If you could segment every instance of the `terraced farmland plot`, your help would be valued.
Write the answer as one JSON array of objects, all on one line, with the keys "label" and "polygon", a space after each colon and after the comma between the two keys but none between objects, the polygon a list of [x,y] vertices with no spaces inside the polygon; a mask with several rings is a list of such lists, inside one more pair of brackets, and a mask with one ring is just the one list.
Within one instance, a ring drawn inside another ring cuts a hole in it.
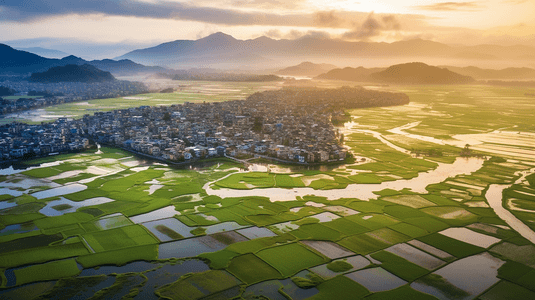
[{"label": "terraced farmland plot", "polygon": [[327,259],[296,243],[286,245],[278,246],[262,250],[257,253],[257,256],[271,265],[276,269],[279,270],[284,277],[290,276],[303,269],[317,265],[327,261]]},{"label": "terraced farmland plot", "polygon": [[[358,163],[311,170],[283,166],[252,164],[247,172],[243,165],[225,160],[197,169],[177,169],[137,158],[121,150],[102,147],[103,154],[85,153],[63,155],[35,161],[46,165],[0,177],[0,266],[14,285],[13,271],[21,267],[20,283],[62,278],[59,283],[84,281],[73,267],[75,261],[84,268],[82,274],[109,270],[118,276],[101,281],[89,290],[111,297],[116,288],[118,296],[133,295],[135,299],[157,292],[172,299],[215,299],[267,297],[282,299],[287,295],[295,299],[406,299],[459,298],[499,299],[510,295],[529,298],[534,292],[535,246],[496,214],[489,204],[486,192],[491,185],[504,185],[503,203],[516,219],[531,227],[535,219],[532,197],[535,193],[533,170],[533,99],[525,97],[526,89],[471,86],[375,87],[408,93],[412,103],[406,106],[350,110],[354,121],[343,128],[345,143],[358,158]],[[206,95],[186,92],[173,95],[151,94],[136,99],[117,99],[118,106],[126,107],[139,103],[168,104],[185,101],[222,100],[229,96],[206,86]],[[195,257],[204,259],[203,267],[153,282],[151,276],[162,263],[177,267]],[[53,289],[38,282],[6,291],[20,296],[32,286],[32,295],[60,295],[67,287]],[[473,154],[484,155],[486,159],[458,157],[467,142]],[[47,266],[68,263],[45,276]],[[114,200],[106,203],[84,202],[99,197]],[[77,106],[75,115],[85,113],[88,107]],[[251,90],[261,86],[244,84],[240,89]],[[313,286],[309,289],[299,288],[292,280],[298,283]],[[316,282],[311,272],[316,272],[322,277]],[[339,84],[318,81],[319,86]],[[95,109],[107,110],[94,101]],[[45,207],[57,216],[40,211]],[[504,98],[509,107],[503,111]],[[71,201],[49,197],[56,195]],[[481,279],[469,287],[463,285]],[[229,83],[222,88],[241,84]]]},{"label": "terraced farmland plot", "polygon": [[232,259],[227,269],[231,273],[244,282],[248,284],[252,284],[258,282],[270,279],[280,278],[282,276],[278,271],[262,260],[253,254],[244,254],[246,255],[239,256]]},{"label": "terraced farmland plot", "polygon": [[97,252],[113,250],[124,248],[158,243],[159,242],[142,227],[138,225],[129,226],[103,231],[96,232],[89,234],[83,236],[93,250]]}]

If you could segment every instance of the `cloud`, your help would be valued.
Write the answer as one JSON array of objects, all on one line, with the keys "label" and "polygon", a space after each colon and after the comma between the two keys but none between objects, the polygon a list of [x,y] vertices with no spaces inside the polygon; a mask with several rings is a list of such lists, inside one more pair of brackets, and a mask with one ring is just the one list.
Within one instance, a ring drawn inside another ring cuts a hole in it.
[{"label": "cloud", "polygon": [[330,39],[331,37],[329,33],[322,31],[317,31],[311,30],[307,31],[291,30],[285,33],[282,32],[278,29],[271,29],[263,33],[264,36],[276,39],[284,39],[293,40],[301,38],[308,37],[318,39]]},{"label": "cloud", "polygon": [[281,31],[277,29],[270,29],[272,30],[265,31],[263,34],[263,36],[269,37],[271,38],[278,39],[282,38],[283,35]]},{"label": "cloud", "polygon": [[481,5],[477,2],[443,2],[427,5],[416,6],[416,8],[421,10],[436,11],[476,11],[482,9]]},{"label": "cloud", "polygon": [[290,14],[283,14],[260,12],[249,12],[237,10],[213,7],[200,7],[173,1],[143,2],[132,0],[93,0],[75,1],[47,0],[1,0],[0,5],[0,20],[24,22],[30,22],[44,18],[62,15],[88,15],[97,14],[113,16],[129,16],[145,18],[182,20],[203,22],[211,24],[228,25],[270,25],[293,26],[312,26],[312,15],[304,13]]},{"label": "cloud", "polygon": [[379,36],[384,32],[397,31],[401,29],[401,26],[397,19],[395,15],[385,15],[381,17],[377,17],[373,12],[368,15],[365,21],[361,24],[355,26],[355,28],[343,34],[342,37],[346,39],[355,40],[367,40],[373,37]]},{"label": "cloud", "polygon": [[[268,9],[280,9],[278,8],[287,9],[293,9],[302,8],[303,4],[307,2],[306,0],[295,0],[289,1],[291,0],[235,0],[228,4],[237,7],[250,7]],[[210,1],[212,5],[215,3],[220,5],[221,1],[214,2]],[[198,3],[198,1],[195,2]]]},{"label": "cloud", "polygon": [[331,27],[336,28],[340,26],[343,22],[343,20],[337,16],[336,16],[334,11],[331,11],[327,12],[316,12],[314,16],[313,21],[314,25],[318,27]]},{"label": "cloud", "polygon": [[504,3],[515,4],[523,4],[528,2],[529,1],[531,0],[505,0]]}]

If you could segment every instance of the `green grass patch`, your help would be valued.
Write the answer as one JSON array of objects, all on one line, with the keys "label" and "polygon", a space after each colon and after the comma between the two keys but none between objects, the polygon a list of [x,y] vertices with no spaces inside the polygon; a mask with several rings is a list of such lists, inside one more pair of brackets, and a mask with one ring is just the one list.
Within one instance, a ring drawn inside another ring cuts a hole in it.
[{"label": "green grass patch", "polygon": [[158,259],[158,245],[145,245],[125,249],[103,252],[80,256],[76,260],[85,268],[90,268],[103,265],[115,265],[120,266],[130,262],[143,260],[146,261],[153,261]]},{"label": "green grass patch", "polygon": [[93,198],[100,197],[104,197],[108,196],[109,193],[106,192],[102,190],[95,188],[88,188],[88,189],[78,192],[64,195],[63,197],[73,201],[81,201]]},{"label": "green grass patch", "polygon": [[370,255],[371,257],[382,262],[381,267],[399,277],[409,282],[427,274],[429,271],[426,269],[408,261],[398,256],[385,251],[381,251]]},{"label": "green grass patch", "polygon": [[394,299],[413,300],[434,300],[438,299],[431,295],[417,291],[413,289],[408,285],[405,285],[398,288],[388,291],[374,293],[370,295],[365,298],[367,300],[390,300]]},{"label": "green grass patch", "polygon": [[458,258],[462,258],[480,253],[486,250],[480,247],[469,244],[463,242],[443,235],[438,233],[435,233],[427,236],[416,238],[425,243],[442,250]]},{"label": "green grass patch", "polygon": [[4,225],[5,226],[16,224],[25,223],[29,222],[34,221],[34,222],[40,219],[44,219],[46,217],[45,216],[39,213],[23,213],[25,214],[9,215],[0,215],[0,224]]},{"label": "green grass patch", "polygon": [[190,231],[191,234],[198,236],[202,235],[206,235],[206,228],[202,227],[197,227],[199,228],[196,228]]},{"label": "green grass patch", "polygon": [[389,216],[378,214],[356,214],[358,215],[347,216],[346,219],[371,230],[377,229],[392,225],[401,222]]},{"label": "green grass patch", "polygon": [[41,229],[47,229],[64,226],[74,224],[90,221],[94,218],[92,215],[84,213],[77,212],[73,213],[66,214],[59,216],[42,218],[34,221],[36,226]]},{"label": "green grass patch", "polygon": [[361,285],[350,279],[344,276],[340,275],[328,280],[317,286],[319,293],[309,298],[311,300],[321,300],[344,299],[361,299],[370,292]]},{"label": "green grass patch", "polygon": [[301,270],[326,262],[327,259],[296,243],[278,246],[262,250],[257,253],[257,256],[281,272],[281,274],[285,277],[291,276]]},{"label": "green grass patch", "polygon": [[353,267],[352,265],[343,260],[337,260],[339,261],[334,261],[328,264],[327,265],[326,267],[330,270],[334,272],[340,273],[348,271],[352,269]]},{"label": "green grass patch", "polygon": [[358,211],[360,212],[373,213],[382,213],[383,211],[384,205],[376,204],[375,202],[377,201],[353,201],[347,205],[348,207]]},{"label": "green grass patch", "polygon": [[418,280],[418,282],[435,288],[442,292],[448,299],[463,299],[471,295],[463,290],[455,286],[441,276],[436,274],[432,273]]},{"label": "green grass patch", "polygon": [[215,270],[194,274],[189,274],[182,277],[177,281],[171,284],[163,286],[156,291],[156,295],[162,298],[176,300],[183,300],[198,299],[214,293],[229,289],[239,284],[239,281],[225,271]]},{"label": "green grass patch", "polygon": [[326,227],[331,228],[347,236],[367,232],[371,230],[367,228],[350,221],[345,218],[339,218],[332,221],[323,223],[322,225]]},{"label": "green grass patch", "polygon": [[251,284],[262,281],[272,279],[281,278],[282,276],[277,270],[253,254],[245,254],[232,259],[227,269],[231,273],[239,279],[247,284]]},{"label": "green grass patch", "polygon": [[512,299],[535,299],[535,292],[529,290],[523,287],[507,281],[500,281],[497,285],[493,286],[490,290],[480,297],[483,300],[489,300]]},{"label": "green grass patch", "polygon": [[266,173],[260,172],[252,172],[250,173],[242,173],[234,174],[222,180],[216,182],[215,185],[224,188],[241,189],[264,188],[275,187],[275,174]]},{"label": "green grass patch", "polygon": [[211,269],[223,269],[227,267],[232,258],[233,258],[240,255],[240,253],[239,253],[225,249],[219,251],[208,253],[204,253],[199,255],[200,258],[206,259],[210,261],[209,265]]},{"label": "green grass patch", "polygon": [[184,238],[183,236],[166,226],[164,225],[158,225],[154,228],[158,231],[172,239],[180,239]]},{"label": "green grass patch", "polygon": [[327,227],[322,224],[309,224],[298,227],[300,228],[289,233],[300,239],[322,240],[335,241],[342,237],[341,233],[331,228]]},{"label": "green grass patch", "polygon": [[75,276],[81,272],[78,267],[74,259],[64,260],[51,262],[43,264],[35,265],[15,270],[14,272],[16,279],[16,285],[21,285],[33,282],[52,280],[60,279],[66,277]]},{"label": "green grass patch", "polygon": [[361,184],[378,184],[386,180],[382,177],[372,174],[358,174],[356,175],[352,175],[348,177],[351,180],[356,183]]},{"label": "green grass patch", "polygon": [[61,205],[52,206],[52,210],[53,209],[57,211],[61,211],[66,210],[70,208],[72,208],[72,206],[68,204],[59,204]]},{"label": "green grass patch", "polygon": [[291,278],[292,282],[300,288],[303,289],[309,289],[315,287],[325,281],[322,278],[317,275],[313,273],[309,273],[305,276],[308,278],[298,277],[293,277]]},{"label": "green grass patch", "polygon": [[[434,203],[439,206],[457,206],[461,205],[457,202],[444,197],[432,194],[429,194],[420,196]],[[429,191],[429,188],[425,188],[428,189]]]},{"label": "green grass patch", "polygon": [[64,172],[53,167],[46,167],[44,168],[37,168],[22,172],[21,174],[32,177],[37,178],[44,178],[58,175]]},{"label": "green grass patch", "polygon": [[427,215],[419,210],[414,208],[405,206],[397,205],[391,205],[393,206],[388,206],[384,208],[384,212],[387,214],[392,216],[398,219],[403,220],[409,218],[426,217]]},{"label": "green grass patch", "polygon": [[526,180],[529,182],[530,186],[535,187],[535,174],[532,174],[528,176],[527,175]]},{"label": "green grass patch", "polygon": [[410,237],[403,234],[395,231],[388,228],[382,228],[366,233],[365,234],[370,236],[380,241],[392,244],[395,244],[407,241],[411,239]]},{"label": "green grass patch", "polygon": [[157,239],[150,234],[140,225],[133,225],[103,231],[99,231],[83,235],[84,238],[94,251],[99,252],[144,245],[155,244],[159,243]]},{"label": "green grass patch", "polygon": [[57,260],[89,254],[88,250],[82,242],[76,242],[78,243],[66,244],[61,244],[36,248],[13,252],[11,252],[0,255],[0,267],[7,268],[25,265],[45,262],[53,260]]},{"label": "green grass patch", "polygon": [[392,244],[382,241],[378,240],[366,234],[360,234],[358,235],[352,236],[342,239],[337,243],[356,253],[365,255],[388,247]]},{"label": "green grass patch", "polygon": [[64,185],[64,184],[85,179],[91,178],[97,176],[92,174],[86,173],[81,173],[77,175],[72,177],[71,177],[59,179],[54,180],[54,182],[60,184]]},{"label": "green grass patch", "polygon": [[419,227],[406,223],[398,223],[387,227],[395,231],[403,234],[408,236],[412,238],[414,238],[426,235],[430,233],[425,230]]},{"label": "green grass patch", "polygon": [[443,230],[450,227],[449,225],[432,217],[419,217],[417,218],[410,218],[403,220],[404,222],[421,228],[429,232],[435,232]]},{"label": "green grass patch", "polygon": [[296,221],[292,221],[292,224],[298,225],[300,226],[310,224],[315,224],[320,222],[320,220],[316,218],[312,217],[307,217]]},{"label": "green grass patch", "polygon": [[277,187],[286,188],[303,187],[305,186],[300,177],[291,177],[290,175],[282,174],[276,174],[275,177],[275,186]]}]

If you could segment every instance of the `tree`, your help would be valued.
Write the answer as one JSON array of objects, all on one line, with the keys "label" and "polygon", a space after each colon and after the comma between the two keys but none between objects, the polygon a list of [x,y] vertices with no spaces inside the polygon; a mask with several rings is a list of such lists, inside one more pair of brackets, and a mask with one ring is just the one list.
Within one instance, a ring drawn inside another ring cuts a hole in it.
[{"label": "tree", "polygon": [[162,119],[167,122],[171,120],[171,116],[169,112],[166,112],[163,117]]},{"label": "tree", "polygon": [[471,146],[468,144],[467,143],[461,152],[461,156],[471,156],[471,151],[469,147]]},{"label": "tree", "polygon": [[9,88],[8,87],[0,86],[0,96],[11,96],[15,94],[16,92],[16,91]]},{"label": "tree", "polygon": [[257,133],[262,132],[263,123],[263,119],[260,117],[255,117],[254,125],[253,126],[252,130]]}]

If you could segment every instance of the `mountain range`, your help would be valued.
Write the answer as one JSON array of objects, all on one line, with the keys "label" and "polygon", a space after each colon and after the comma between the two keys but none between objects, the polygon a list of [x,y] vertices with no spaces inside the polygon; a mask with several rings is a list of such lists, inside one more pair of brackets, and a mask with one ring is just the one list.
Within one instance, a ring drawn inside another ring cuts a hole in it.
[{"label": "mountain range", "polygon": [[161,67],[152,67],[146,66],[127,60],[121,60],[117,61],[108,59],[88,61],[75,56],[68,56],[61,59],[52,59],[43,57],[29,52],[18,50],[4,44],[0,44],[0,74],[25,74],[45,71],[52,67],[70,65],[68,64],[81,65],[88,64],[104,71],[110,72],[116,75],[129,75],[139,73],[148,73],[161,72],[167,70]]},{"label": "mountain range", "polygon": [[427,40],[417,39],[387,43],[363,42],[355,42],[311,36],[307,36],[293,40],[276,40],[263,36],[255,39],[239,40],[229,35],[219,32],[197,40],[178,40],[161,44],[153,47],[131,51],[116,59],[129,59],[135,62],[148,65],[163,65],[176,68],[198,67],[196,66],[222,68],[252,66],[263,66],[298,60],[327,60],[334,62],[338,60],[359,59],[409,59],[436,58],[434,59],[464,61],[469,60],[518,61],[533,60],[533,55],[535,48],[524,46],[502,46],[490,45],[468,46],[452,46]]},{"label": "mountain range", "polygon": [[513,80],[520,80],[535,79],[535,69],[525,67],[521,68],[508,68],[496,70],[494,69],[484,69],[472,66],[466,67],[442,66],[449,70],[466,76],[470,76],[476,79],[490,79]]},{"label": "mountain range", "polygon": [[55,58],[59,59],[65,57],[70,55],[62,51],[44,48],[39,47],[35,47],[25,48],[15,47],[15,49],[28,52],[47,58]]}]

